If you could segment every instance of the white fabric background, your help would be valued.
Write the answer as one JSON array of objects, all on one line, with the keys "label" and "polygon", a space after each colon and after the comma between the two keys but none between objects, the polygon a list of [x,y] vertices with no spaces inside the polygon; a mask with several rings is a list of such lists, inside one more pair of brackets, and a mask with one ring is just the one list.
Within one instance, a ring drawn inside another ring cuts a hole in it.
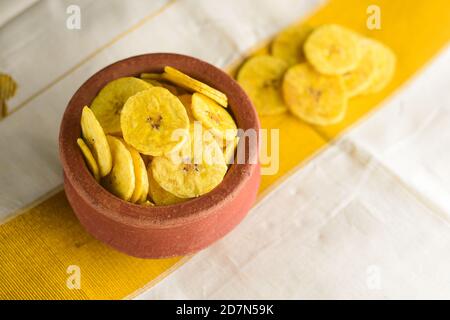
[{"label": "white fabric background", "polygon": [[[449,231],[450,203],[450,133],[450,93],[447,87],[450,74],[450,50],[446,49],[428,68],[394,96],[379,110],[323,151],[261,201],[242,224],[226,238],[195,256],[179,269],[137,298],[450,298],[450,235]],[[116,60],[140,53],[170,51],[193,55],[223,67],[238,59],[252,46],[276,33],[284,26],[311,12],[321,1],[271,0],[180,0],[173,3],[166,1],[117,0],[43,1],[0,1],[0,72],[10,73],[20,84],[18,94],[9,104],[16,112],[0,123],[0,222],[4,220],[61,185],[61,172],[57,152],[57,138],[60,118],[69,99],[82,82],[99,69]],[[66,6],[77,3],[82,9],[82,29],[78,31],[65,29]]]}]

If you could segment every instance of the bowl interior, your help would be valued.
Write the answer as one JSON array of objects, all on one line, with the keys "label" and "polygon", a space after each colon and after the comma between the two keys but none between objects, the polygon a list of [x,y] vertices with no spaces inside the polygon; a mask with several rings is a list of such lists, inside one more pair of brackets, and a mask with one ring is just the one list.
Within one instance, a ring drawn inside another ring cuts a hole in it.
[{"label": "bowl interior", "polygon": [[[115,79],[126,76],[138,76],[144,72],[162,72],[165,66],[171,66],[225,93],[229,100],[228,108],[237,123],[238,128],[259,130],[259,123],[256,112],[246,94],[231,77],[219,69],[207,63],[195,58],[182,55],[165,53],[156,53],[137,56],[125,59],[108,66],[95,74],[82,85],[74,95],[68,104],[61,123],[59,142],[61,160],[64,172],[65,178],[70,180],[81,196],[99,211],[113,219],[123,221],[153,224],[176,224],[181,223],[187,219],[195,219],[210,213],[214,208],[233,196],[239,191],[250,175],[256,165],[251,163],[233,164],[229,169],[223,181],[212,191],[197,198],[176,205],[148,207],[123,201],[106,190],[93,178],[86,166],[76,143],[77,138],[81,135],[80,121],[82,108],[86,105],[90,105],[92,101],[101,89],[109,82]],[[257,151],[258,145],[246,145],[246,155]]]}]

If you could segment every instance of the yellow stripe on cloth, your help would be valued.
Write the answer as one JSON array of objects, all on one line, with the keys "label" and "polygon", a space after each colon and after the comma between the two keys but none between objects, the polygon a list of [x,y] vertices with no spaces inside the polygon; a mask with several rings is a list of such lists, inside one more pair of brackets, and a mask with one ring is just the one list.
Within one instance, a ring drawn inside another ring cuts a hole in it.
[{"label": "yellow stripe on cloth", "polygon": [[[180,263],[180,258],[156,260],[146,260],[129,257],[113,250],[94,239],[84,231],[76,219],[62,191],[16,218],[0,226],[0,298],[81,299],[124,298],[155,280],[161,278]],[[274,117],[261,118],[262,128],[280,128],[280,170],[276,175],[263,177],[261,191],[266,189],[326,145],[326,140],[330,140],[374,108],[428,62],[450,39],[450,4],[447,0],[421,1],[392,1],[335,0],[323,7],[309,19],[309,23],[316,25],[324,23],[339,23],[383,41],[394,49],[398,58],[398,66],[395,78],[389,87],[379,94],[358,98],[351,101],[348,114],[344,122],[338,125],[325,128],[311,127],[287,114]],[[378,5],[381,10],[381,30],[369,31],[366,27],[366,10],[369,5]],[[81,271],[81,290],[69,290],[66,284],[68,276],[66,270],[70,265],[78,265]]]}]

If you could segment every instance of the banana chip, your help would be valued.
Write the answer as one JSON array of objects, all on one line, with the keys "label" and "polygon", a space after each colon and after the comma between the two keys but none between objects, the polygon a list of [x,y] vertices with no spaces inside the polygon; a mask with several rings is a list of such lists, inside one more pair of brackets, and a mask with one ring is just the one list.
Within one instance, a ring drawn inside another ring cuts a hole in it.
[{"label": "banana chip", "polygon": [[147,197],[148,192],[149,184],[146,167],[144,162],[141,156],[138,151],[137,151],[132,147],[125,143],[124,143],[130,153],[132,158],[135,178],[135,186],[134,191],[129,201],[136,203],[137,202],[143,202]]},{"label": "banana chip", "polygon": [[133,194],[135,187],[135,182],[136,180],[134,171],[133,160],[130,152],[127,148],[124,142],[122,142],[119,138],[108,135],[107,139],[110,147],[113,160],[113,166],[110,173],[102,179],[102,185],[113,194],[124,200],[129,201]]},{"label": "banana chip", "polygon": [[185,201],[186,201],[186,199],[177,197],[164,189],[159,185],[153,177],[151,166],[149,166],[147,171],[148,171],[149,190],[149,194],[151,198],[156,205],[169,205],[179,203]]},{"label": "banana chip", "polygon": [[153,86],[140,79],[132,77],[123,77],[110,82],[102,89],[92,103],[91,108],[104,130],[108,134],[121,134],[120,120],[120,116],[122,108],[128,98],[141,91],[151,88]]},{"label": "banana chip", "polygon": [[[196,135],[194,132],[188,142],[189,143],[190,153],[188,157],[183,155],[180,161],[174,161],[172,157],[155,157],[151,164],[151,168],[153,176],[157,183],[165,190],[180,198],[193,198],[207,193],[216,187],[222,180],[227,171],[227,167],[223,153],[219,145],[215,139],[203,139],[202,135]],[[186,148],[184,146],[181,151]]]},{"label": "banana chip", "polygon": [[230,114],[213,100],[202,94],[198,93],[194,93],[192,96],[192,112],[196,120],[200,121],[205,128],[210,129],[213,134],[219,138],[230,137],[235,137],[237,133],[237,128],[236,124]]},{"label": "banana chip", "polygon": [[305,59],[303,51],[303,45],[305,41],[311,32],[312,28],[303,24],[302,26],[293,26],[286,29],[280,33],[278,35],[274,40],[271,48],[271,52],[273,56],[281,59],[287,62],[291,66],[298,63],[303,62]]},{"label": "banana chip", "polygon": [[185,130],[189,129],[189,120],[184,107],[180,100],[166,89],[158,87],[154,87],[138,93],[128,99],[123,108],[121,115],[121,127],[125,141],[141,153],[154,156],[160,156],[168,153],[181,146],[185,141],[185,139],[175,139],[176,131],[180,129]]},{"label": "banana chip", "polygon": [[310,123],[324,126],[334,124],[342,120],[345,115],[347,104],[347,99],[343,82],[341,76],[333,76],[321,75],[305,62],[290,68],[286,73],[283,84],[283,95],[292,113],[301,119]]},{"label": "banana chip", "polygon": [[234,163],[234,157],[236,152],[235,152],[239,142],[239,137],[236,136],[235,138],[230,141],[227,141],[223,149],[225,159],[227,164],[231,164]]},{"label": "banana chip", "polygon": [[343,74],[342,77],[344,82],[344,86],[346,90],[348,97],[352,97],[357,95],[367,90],[369,86],[373,83],[374,78],[377,72],[376,63],[377,59],[379,59],[376,48],[374,45],[371,45],[372,41],[362,40],[362,45],[364,49],[363,55],[357,67],[353,70]]},{"label": "banana chip", "polygon": [[192,78],[185,74],[167,65],[163,74],[163,78],[171,82],[188,90],[201,93],[217,102],[223,107],[227,107],[228,101],[227,96],[218,90],[217,90],[202,82]]},{"label": "banana chip", "polygon": [[155,205],[155,204],[148,200],[146,200],[140,204],[144,206],[154,207]]},{"label": "banana chip", "polygon": [[141,73],[140,76],[141,79],[160,80],[163,78],[161,73]]},{"label": "banana chip", "polygon": [[307,39],[304,45],[304,52],[308,61],[313,65],[316,70],[323,74],[334,75],[343,74],[356,68],[362,56],[362,52],[360,38],[357,34],[350,30],[341,26],[332,24],[328,24],[316,28]]},{"label": "banana chip", "polygon": [[92,111],[89,107],[85,106],[82,111],[81,120],[81,125],[82,133],[84,140],[91,151],[93,156],[95,160],[98,165],[99,171],[101,177],[105,176],[111,171],[112,163],[112,158],[110,148],[103,129]]},{"label": "banana chip", "polygon": [[195,118],[193,114],[191,105],[192,101],[192,95],[190,94],[181,94],[183,95],[179,95],[178,98],[182,103],[184,106],[189,119],[190,123],[193,123],[195,120]]},{"label": "banana chip", "polygon": [[0,73],[0,100],[7,100],[11,98],[15,95],[17,88],[17,84],[12,77],[6,74],[4,74]]},{"label": "banana chip", "polygon": [[87,165],[90,171],[94,176],[94,177],[98,182],[100,179],[99,168],[90,150],[82,138],[77,138],[77,143],[82,152],[83,155],[85,159]]},{"label": "banana chip", "polygon": [[284,60],[266,55],[252,57],[243,65],[239,71],[237,78],[239,83],[247,93],[254,104],[259,115],[276,115],[288,111],[280,91],[283,77],[288,67],[287,63]]},{"label": "banana chip", "polygon": [[368,46],[372,52],[374,67],[374,75],[370,84],[363,93],[376,93],[382,90],[392,79],[394,75],[396,67],[396,57],[394,52],[389,48],[383,44],[377,41],[367,39]]}]

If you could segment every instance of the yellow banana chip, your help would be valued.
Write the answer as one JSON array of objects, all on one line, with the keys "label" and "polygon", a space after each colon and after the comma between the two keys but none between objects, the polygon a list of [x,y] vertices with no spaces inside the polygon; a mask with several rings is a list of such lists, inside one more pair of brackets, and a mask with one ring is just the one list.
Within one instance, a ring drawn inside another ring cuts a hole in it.
[{"label": "yellow banana chip", "polygon": [[234,163],[234,157],[236,152],[235,152],[239,142],[239,137],[235,137],[235,138],[229,141],[227,141],[223,149],[224,153],[224,156],[227,164],[231,164]]},{"label": "yellow banana chip", "polygon": [[[138,202],[142,202],[142,198],[145,200],[147,196],[148,192],[149,184],[146,167],[144,162],[139,152],[129,145],[124,143],[130,153],[132,158],[135,178],[135,186],[134,191],[130,199],[130,201],[134,203]],[[145,194],[145,198],[144,197]]]},{"label": "yellow banana chip", "polygon": [[177,97],[172,94],[166,89],[158,87],[154,87],[147,90],[140,92],[129,98],[122,109],[121,118],[121,127],[125,141],[141,153],[154,156],[159,156],[166,154],[179,147],[186,141],[183,139],[177,139],[176,133],[180,130],[187,130],[189,127],[189,122],[187,114],[183,105]]},{"label": "yellow banana chip", "polygon": [[348,97],[352,97],[357,95],[367,90],[369,86],[373,83],[374,78],[377,72],[376,63],[377,59],[379,59],[377,51],[375,46],[371,45],[371,41],[365,39],[362,40],[363,54],[361,59],[357,67],[353,70],[343,74],[342,77],[344,82],[344,86],[346,90]]},{"label": "yellow banana chip", "polygon": [[292,26],[286,29],[277,35],[272,44],[271,51],[273,56],[281,59],[287,62],[290,66],[304,61],[305,59],[303,51],[303,45],[305,41],[311,32],[312,28],[308,26],[304,25],[299,26],[295,25],[297,26]]},{"label": "yellow banana chip", "polygon": [[136,180],[134,171],[133,160],[130,152],[123,141],[116,137],[108,135],[107,139],[110,147],[113,160],[113,166],[110,173],[102,179],[102,185],[113,194],[124,200],[129,201],[133,194],[135,187],[135,182]]},{"label": "yellow banana chip", "polygon": [[288,67],[287,63],[281,59],[266,55],[261,55],[249,59],[240,69],[237,78],[239,83],[247,93],[254,104],[259,115],[276,115],[288,111],[280,91],[283,77]]},{"label": "yellow banana chip", "polygon": [[7,100],[11,98],[15,95],[17,88],[17,84],[12,77],[6,74],[1,74],[0,72],[0,100]]},{"label": "yellow banana chip", "polygon": [[178,96],[179,100],[181,101],[185,108],[190,122],[191,123],[195,121],[195,118],[193,114],[191,105],[192,101],[192,95],[190,94],[183,94]]},{"label": "yellow banana chip", "polygon": [[343,74],[356,68],[361,58],[362,54],[360,38],[355,32],[341,26],[332,24],[328,24],[316,28],[307,39],[304,45],[304,52],[307,59],[314,67],[318,71],[323,74],[334,75]]},{"label": "yellow banana chip", "polygon": [[368,46],[372,52],[374,67],[374,75],[370,84],[364,91],[363,93],[376,93],[382,90],[392,79],[394,75],[396,67],[396,57],[394,52],[389,48],[383,44],[375,40],[367,39]]},{"label": "yellow banana chip", "polygon": [[85,106],[82,111],[81,120],[81,125],[82,133],[84,140],[91,151],[93,156],[96,161],[98,165],[99,171],[101,177],[105,176],[111,171],[112,163],[112,158],[110,148],[103,129],[92,111],[89,107]]},{"label": "yellow banana chip", "polygon": [[192,96],[192,112],[196,120],[200,121],[203,126],[208,129],[216,136],[219,138],[228,137],[235,137],[237,133],[237,128],[236,124],[230,114],[213,100],[202,94],[198,93],[194,93]]},{"label": "yellow banana chip", "polygon": [[[183,89],[175,86],[160,80],[165,80],[160,77],[159,79],[143,78],[141,79],[153,86],[162,87],[167,89],[173,94],[178,96],[179,95],[185,94],[187,92]],[[159,74],[160,76],[162,75],[160,74]]]},{"label": "yellow banana chip", "polygon": [[152,207],[156,205],[155,204],[148,200],[145,200],[145,201],[141,203],[141,205],[146,206]]},{"label": "yellow banana chip", "polygon": [[121,134],[120,120],[120,116],[122,108],[128,98],[141,91],[151,88],[152,86],[146,82],[140,79],[132,77],[124,77],[112,81],[105,86],[99,93],[92,103],[91,108],[104,130],[108,134]]},{"label": "yellow banana chip", "polygon": [[140,78],[143,79],[158,80],[162,79],[162,74],[160,73],[141,73]]},{"label": "yellow banana chip", "polygon": [[93,175],[96,180],[99,181],[100,179],[99,169],[97,164],[90,150],[82,138],[77,138],[77,143],[82,152],[83,155],[85,159],[87,165],[90,171]]},{"label": "yellow banana chip", "polygon": [[164,189],[159,185],[153,177],[151,166],[149,166],[148,169],[149,192],[149,194],[151,198],[156,205],[169,205],[179,203],[185,201],[186,201],[186,199],[177,197]]},{"label": "yellow banana chip", "polygon": [[341,76],[333,76],[321,75],[308,64],[304,63],[290,68],[286,73],[283,83],[283,94],[286,102],[291,112],[302,120],[318,125],[324,126],[334,124],[342,120],[345,115],[347,107],[347,99],[343,82]]},{"label": "yellow banana chip", "polygon": [[163,78],[177,85],[189,90],[201,93],[217,102],[223,107],[227,107],[228,103],[228,100],[226,95],[218,90],[217,90],[202,82],[192,78],[174,68],[167,66],[163,74]]},{"label": "yellow banana chip", "polygon": [[190,130],[194,133],[189,140],[190,154],[188,157],[182,155],[179,161],[174,161],[172,157],[155,157],[151,164],[152,173],[155,180],[162,188],[180,198],[188,198],[197,197],[210,191],[216,187],[222,180],[227,171],[227,167],[223,153],[219,145],[215,139],[203,139],[203,136],[195,134],[195,130]]}]

